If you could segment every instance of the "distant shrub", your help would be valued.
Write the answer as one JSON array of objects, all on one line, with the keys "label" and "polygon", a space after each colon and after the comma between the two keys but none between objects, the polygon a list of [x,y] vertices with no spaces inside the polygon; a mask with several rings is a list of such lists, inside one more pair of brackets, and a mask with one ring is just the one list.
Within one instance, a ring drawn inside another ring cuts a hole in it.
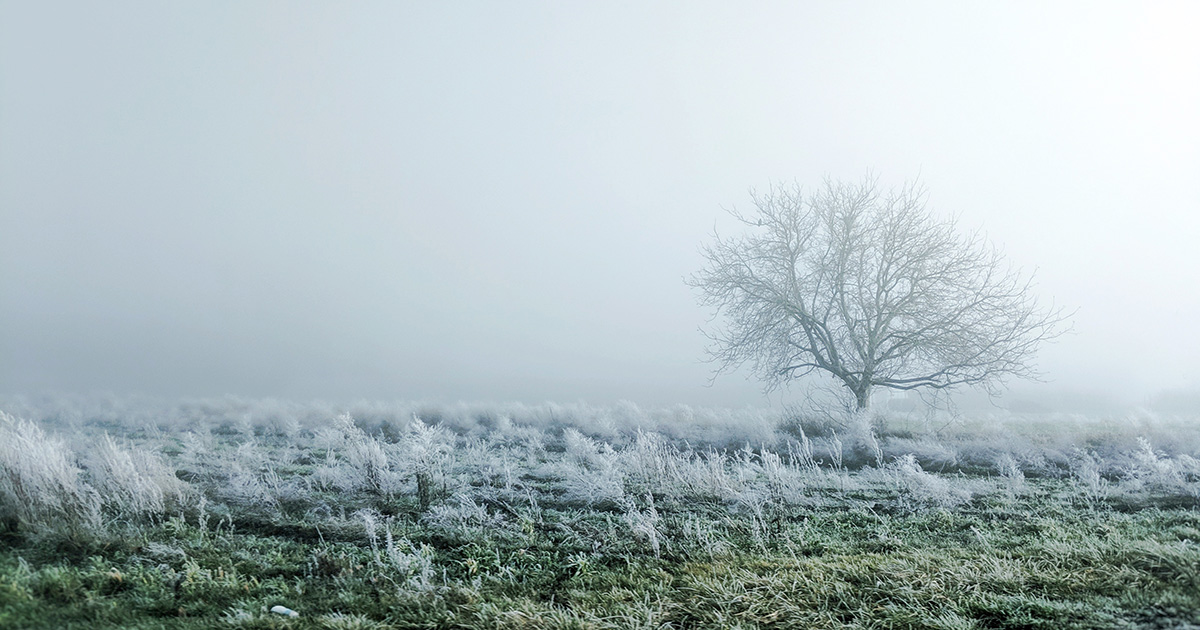
[{"label": "distant shrub", "polygon": [[295,438],[301,431],[302,427],[298,419],[291,414],[275,413],[266,418],[264,434],[268,435],[284,437],[290,440]]}]

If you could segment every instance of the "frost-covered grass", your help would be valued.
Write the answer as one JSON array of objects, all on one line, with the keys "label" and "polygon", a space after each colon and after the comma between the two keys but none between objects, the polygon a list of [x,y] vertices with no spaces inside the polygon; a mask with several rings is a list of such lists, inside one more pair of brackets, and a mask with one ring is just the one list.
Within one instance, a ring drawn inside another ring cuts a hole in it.
[{"label": "frost-covered grass", "polygon": [[[223,400],[140,407],[128,403],[15,405],[0,428],[0,627],[242,627],[246,628],[567,627],[1029,628],[1186,627],[1200,620],[1200,425],[1188,418],[1040,416],[973,417],[950,422],[926,417],[796,417],[761,410],[640,409],[635,406],[399,405],[302,406],[272,401]],[[300,612],[295,619],[268,612],[277,603]]]}]

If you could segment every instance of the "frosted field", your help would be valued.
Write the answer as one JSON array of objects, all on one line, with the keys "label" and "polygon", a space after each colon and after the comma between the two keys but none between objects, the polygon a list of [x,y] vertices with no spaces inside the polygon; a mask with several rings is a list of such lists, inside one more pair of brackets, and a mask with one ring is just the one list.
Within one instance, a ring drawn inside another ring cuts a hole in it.
[{"label": "frosted field", "polygon": [[[997,414],[960,417],[933,414],[817,415],[775,411],[568,405],[311,404],[231,399],[174,403],[112,399],[31,401],[13,398],[0,427],[0,627],[20,628],[100,627],[393,628],[419,627],[672,628],[706,627],[1187,628],[1200,623],[1200,428],[1194,418],[1138,412],[1109,417]],[[281,604],[298,616],[270,612]]]}]

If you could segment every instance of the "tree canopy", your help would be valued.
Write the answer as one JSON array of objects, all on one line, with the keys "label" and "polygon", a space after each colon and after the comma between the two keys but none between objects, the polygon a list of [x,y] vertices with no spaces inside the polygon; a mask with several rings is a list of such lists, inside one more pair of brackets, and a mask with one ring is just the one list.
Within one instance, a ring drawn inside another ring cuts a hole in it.
[{"label": "tree canopy", "polygon": [[831,375],[853,393],[858,409],[868,408],[873,388],[945,390],[963,385],[982,386],[994,394],[1007,377],[1035,378],[1032,356],[1041,344],[1064,333],[1067,316],[1061,307],[1042,307],[1033,291],[1032,276],[1012,267],[981,233],[960,234],[954,220],[936,217],[927,210],[925,190],[916,183],[882,191],[874,178],[855,183],[826,180],[821,188],[808,193],[797,185],[773,187],[764,194],[751,194],[755,213],[730,212],[749,229],[747,234],[727,238],[718,236],[702,249],[708,264],[688,282],[700,290],[702,303],[713,308],[722,324],[709,331],[709,353],[721,372],[749,362],[769,390],[817,370]]}]

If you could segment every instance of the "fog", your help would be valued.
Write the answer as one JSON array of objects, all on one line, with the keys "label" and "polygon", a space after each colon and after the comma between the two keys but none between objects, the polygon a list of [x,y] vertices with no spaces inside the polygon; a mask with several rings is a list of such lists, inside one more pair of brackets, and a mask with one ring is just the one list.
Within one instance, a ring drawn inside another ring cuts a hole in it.
[{"label": "fog", "polygon": [[740,373],[710,381],[700,329],[709,317],[683,279],[704,264],[698,248],[717,230],[735,229],[722,208],[749,206],[748,190],[787,180],[816,186],[825,177],[854,180],[874,172],[886,186],[920,178],[934,210],[987,233],[1016,265],[1037,272],[1037,293],[1047,302],[1075,308],[1074,333],[1041,350],[1038,363],[1048,383],[1019,386],[1029,397],[1144,404],[1161,391],[1199,388],[1200,266],[1193,255],[1200,236],[1200,5],[1192,3],[402,3],[69,3],[0,1],[0,394],[106,391],[167,396],[240,396],[675,403],[734,406],[775,404],[795,392],[765,398],[758,382]]}]

